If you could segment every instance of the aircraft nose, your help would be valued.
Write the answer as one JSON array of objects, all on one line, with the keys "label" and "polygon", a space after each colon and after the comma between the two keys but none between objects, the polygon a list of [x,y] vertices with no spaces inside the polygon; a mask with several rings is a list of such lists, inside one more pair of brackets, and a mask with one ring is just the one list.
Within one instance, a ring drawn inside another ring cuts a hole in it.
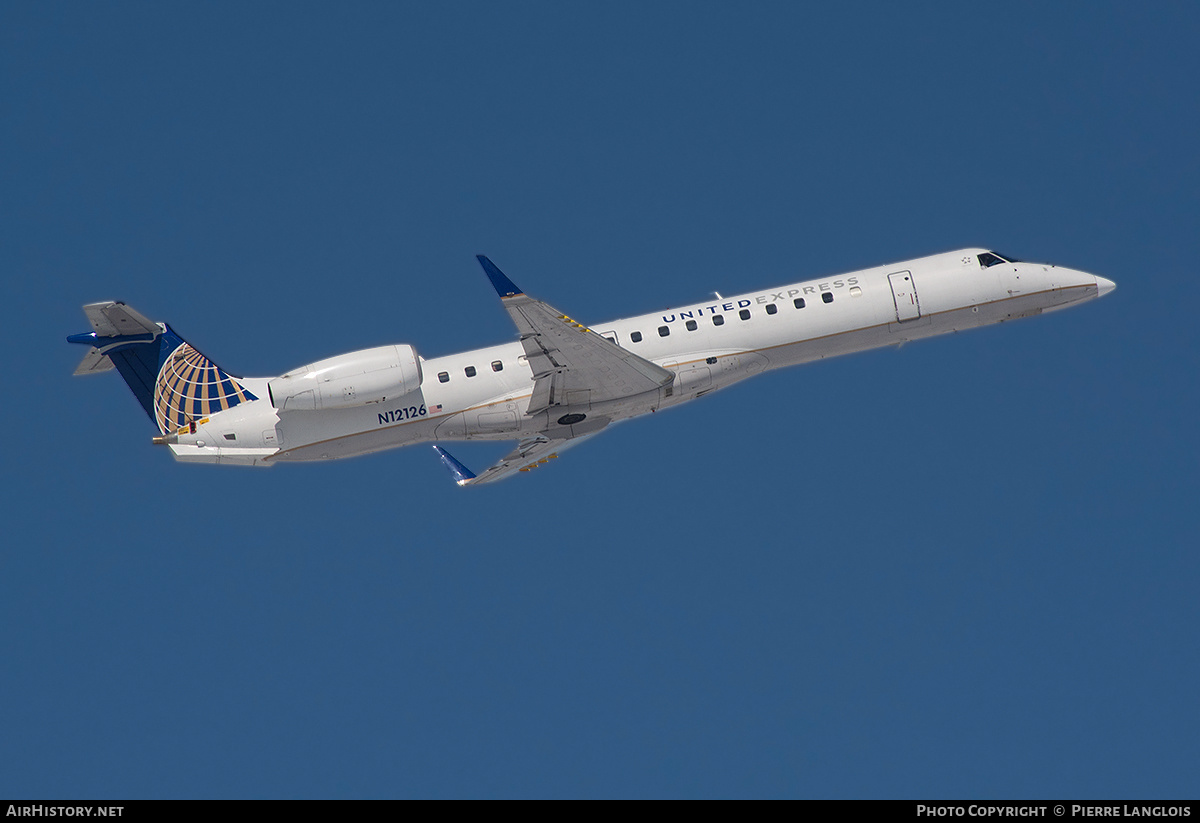
[{"label": "aircraft nose", "polygon": [[1098,290],[1098,297],[1101,297],[1112,291],[1117,287],[1115,282],[1100,276],[1094,276]]}]

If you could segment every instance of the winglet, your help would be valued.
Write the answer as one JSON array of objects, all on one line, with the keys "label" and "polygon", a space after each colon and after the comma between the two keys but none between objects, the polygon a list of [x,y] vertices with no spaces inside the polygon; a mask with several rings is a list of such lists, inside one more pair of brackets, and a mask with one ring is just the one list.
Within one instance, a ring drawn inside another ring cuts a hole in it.
[{"label": "winglet", "polygon": [[465,485],[476,478],[476,475],[469,470],[459,461],[439,446],[435,445],[433,447],[438,454],[443,464],[451,473],[454,477],[457,484],[461,486]]},{"label": "winglet", "polygon": [[476,255],[478,260],[495,288],[502,298],[524,294],[489,258],[483,255]]}]

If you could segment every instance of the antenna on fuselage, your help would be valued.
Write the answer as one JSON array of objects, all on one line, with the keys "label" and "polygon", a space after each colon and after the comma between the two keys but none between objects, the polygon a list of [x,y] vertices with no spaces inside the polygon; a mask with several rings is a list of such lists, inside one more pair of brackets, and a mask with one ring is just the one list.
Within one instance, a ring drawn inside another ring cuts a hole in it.
[{"label": "antenna on fuselage", "polygon": [[723,300],[723,298],[719,293],[719,292],[714,291],[713,293],[718,299],[719,300]]}]

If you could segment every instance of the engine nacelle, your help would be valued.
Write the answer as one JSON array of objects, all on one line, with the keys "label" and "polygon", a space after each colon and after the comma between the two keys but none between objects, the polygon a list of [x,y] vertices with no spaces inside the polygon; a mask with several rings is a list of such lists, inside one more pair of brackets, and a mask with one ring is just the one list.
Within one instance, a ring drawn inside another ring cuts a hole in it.
[{"label": "engine nacelle", "polygon": [[268,382],[268,393],[273,406],[282,411],[335,409],[359,406],[402,396],[418,389],[422,381],[421,363],[414,348],[406,345],[390,345],[345,354],[300,367]]}]

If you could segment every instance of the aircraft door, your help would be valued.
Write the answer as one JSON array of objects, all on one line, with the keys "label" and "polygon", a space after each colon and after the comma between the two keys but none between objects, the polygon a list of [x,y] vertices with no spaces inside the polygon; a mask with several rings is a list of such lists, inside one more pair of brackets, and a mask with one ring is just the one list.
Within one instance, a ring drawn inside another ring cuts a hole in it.
[{"label": "aircraft door", "polygon": [[910,271],[903,271],[891,274],[888,277],[893,295],[898,323],[916,319],[921,316],[919,300]]}]

